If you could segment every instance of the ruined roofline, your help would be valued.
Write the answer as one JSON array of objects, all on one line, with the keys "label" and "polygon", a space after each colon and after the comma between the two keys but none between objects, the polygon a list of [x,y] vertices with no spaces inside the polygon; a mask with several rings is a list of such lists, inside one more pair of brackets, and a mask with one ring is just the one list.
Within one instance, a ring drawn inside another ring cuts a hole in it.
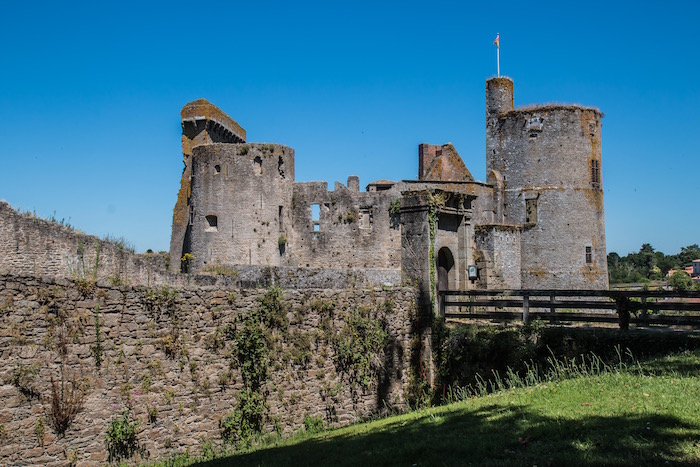
[{"label": "ruined roofline", "polygon": [[500,113],[498,117],[504,117],[521,113],[530,113],[538,111],[576,110],[591,111],[599,115],[602,119],[605,115],[599,108],[595,107],[586,106],[579,104],[555,103],[548,103],[546,104],[530,104]]},{"label": "ruined roofline", "polygon": [[452,184],[473,185],[477,185],[487,187],[493,187],[493,185],[488,183],[474,180],[472,181],[455,181],[433,180],[416,180],[404,179],[396,184],[400,183],[427,184],[439,184],[448,185]]},{"label": "ruined roofline", "polygon": [[233,146],[248,146],[249,149],[256,148],[262,150],[267,150],[271,151],[275,148],[280,148],[284,150],[294,150],[291,147],[283,144],[275,143],[253,142],[244,142],[237,142],[233,143],[229,142],[216,142],[195,146],[195,148],[199,148],[205,146],[209,147],[226,148]]},{"label": "ruined roofline", "polygon": [[181,116],[182,122],[194,122],[204,120],[210,121],[231,133],[232,136],[244,142],[246,141],[246,131],[238,123],[216,106],[203,98],[188,103],[181,109]]}]

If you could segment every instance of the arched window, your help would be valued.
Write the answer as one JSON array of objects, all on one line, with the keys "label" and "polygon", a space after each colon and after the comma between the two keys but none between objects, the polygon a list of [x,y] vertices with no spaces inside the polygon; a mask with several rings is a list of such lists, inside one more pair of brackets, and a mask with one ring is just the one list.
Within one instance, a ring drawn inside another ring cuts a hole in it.
[{"label": "arched window", "polygon": [[253,161],[254,163],[254,172],[257,176],[262,174],[262,159],[258,156],[256,156]]}]

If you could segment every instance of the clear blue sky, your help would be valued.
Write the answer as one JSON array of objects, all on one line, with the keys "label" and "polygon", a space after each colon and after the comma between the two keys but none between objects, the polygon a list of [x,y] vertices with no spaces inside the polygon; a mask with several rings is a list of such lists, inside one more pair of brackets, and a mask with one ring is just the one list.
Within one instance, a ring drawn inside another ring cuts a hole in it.
[{"label": "clear blue sky", "polygon": [[296,149],[296,181],[320,180],[345,182],[349,174],[360,175],[361,187],[376,179],[416,179],[418,143],[453,143],[476,178],[485,181],[484,80],[495,74],[495,34],[501,32],[501,71],[515,80],[515,105],[564,101],[598,107],[603,111],[603,173],[608,251],[626,254],[647,243],[670,255],[683,246],[700,242],[700,146],[697,141],[700,127],[700,40],[699,35],[700,2],[527,2],[522,1],[468,2],[191,2],[5,2],[0,33],[0,107],[4,116],[0,129],[0,197],[20,209],[69,220],[78,229],[96,235],[124,236],[136,245],[137,251],[166,250],[182,166],[179,111],[185,103],[204,96],[245,127],[250,142],[278,142]]}]

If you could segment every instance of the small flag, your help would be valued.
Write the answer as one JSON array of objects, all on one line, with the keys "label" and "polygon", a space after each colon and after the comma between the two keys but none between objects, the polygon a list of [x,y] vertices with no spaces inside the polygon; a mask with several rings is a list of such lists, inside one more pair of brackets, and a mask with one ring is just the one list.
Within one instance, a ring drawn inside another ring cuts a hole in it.
[{"label": "small flag", "polygon": [[493,43],[498,47],[499,47],[499,35],[497,32],[497,35]]}]

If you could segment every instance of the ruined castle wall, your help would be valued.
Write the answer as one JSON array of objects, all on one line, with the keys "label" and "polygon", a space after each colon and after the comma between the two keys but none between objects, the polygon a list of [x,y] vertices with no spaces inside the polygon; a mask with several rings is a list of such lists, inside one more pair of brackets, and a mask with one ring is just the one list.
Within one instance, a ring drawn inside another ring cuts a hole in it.
[{"label": "ruined castle wall", "polygon": [[[401,266],[401,237],[398,219],[390,213],[391,203],[400,198],[400,192],[396,189],[372,192],[356,192],[337,182],[335,191],[328,191],[326,182],[295,183],[292,207],[293,213],[293,235],[287,249],[298,267],[394,268],[398,270]],[[314,209],[312,205],[318,205],[318,219],[314,220]]]},{"label": "ruined castle wall", "polygon": [[[234,343],[223,330],[256,307],[267,290],[211,287],[183,288],[119,288],[99,286],[87,295],[70,281],[0,275],[0,355],[4,363],[0,368],[0,424],[3,429],[0,465],[67,465],[70,461],[86,467],[106,464],[106,432],[111,420],[129,407],[131,416],[139,422],[138,442],[153,461],[187,451],[199,455],[207,442],[221,445],[220,418],[234,411],[243,387],[239,369],[230,363]],[[305,416],[320,416],[326,425],[341,426],[378,414],[386,407],[401,407],[409,375],[411,327],[415,314],[416,295],[412,288],[350,288],[342,290],[334,289],[284,290],[282,299],[290,327],[277,333],[265,387],[268,406],[264,431],[272,432],[276,425],[285,435],[302,428]],[[337,367],[332,337],[344,327],[349,312],[357,308],[366,309],[387,331],[387,346],[381,356],[381,371],[365,389],[351,381],[352,369]],[[75,382],[84,396],[84,403],[62,437],[58,437],[48,420],[52,379],[58,384],[62,373],[67,388]],[[43,425],[43,440],[39,435],[39,426]]]},{"label": "ruined castle wall", "polygon": [[4,202],[0,202],[0,274],[17,274],[101,281],[107,283],[154,285],[170,282],[171,276],[167,271],[167,258],[159,254],[151,254],[137,255],[123,249],[115,244],[56,223],[19,213]]},{"label": "ruined castle wall", "polygon": [[140,285],[144,286],[165,285],[180,287],[184,285],[255,288],[275,285],[290,289],[365,287],[401,285],[401,274],[397,268],[376,268],[372,269],[332,267],[316,268],[300,268],[284,266],[236,265],[220,273],[200,274],[180,274],[167,271],[167,255],[162,253],[148,254],[136,254],[122,249],[113,243],[84,234],[56,223],[19,213],[5,203],[0,203],[0,274],[30,275],[55,279],[77,279],[104,284]]},{"label": "ruined castle wall", "polygon": [[467,195],[471,197],[475,197],[471,202],[471,224],[476,225],[491,223],[495,221],[494,217],[496,210],[494,203],[494,186],[480,182],[450,182],[428,181],[401,181],[398,186],[404,191],[442,190],[442,191]]},{"label": "ruined castle wall", "polygon": [[285,243],[293,235],[290,228],[292,217],[290,212],[294,181],[294,150],[281,145],[267,144],[212,144],[194,148],[193,159],[191,203],[192,207],[191,246],[193,270],[199,270],[217,264],[276,266],[289,264],[285,251]]},{"label": "ruined castle wall", "polygon": [[573,106],[552,105],[497,112],[497,108],[487,109],[487,159],[489,168],[501,172],[505,189],[503,215],[505,224],[520,224],[524,226],[522,233],[522,287],[527,288],[583,288],[604,289],[608,287],[608,282],[605,240],[600,139],[601,113],[596,109]]},{"label": "ruined castle wall", "polygon": [[419,290],[419,306],[421,310],[431,310],[431,292],[430,263],[435,260],[430,255],[430,230],[427,191],[413,191],[405,193],[401,200],[401,234],[402,274],[409,283],[415,283]]},{"label": "ruined castle wall", "polygon": [[521,274],[521,230],[519,226],[500,225],[484,225],[475,227],[475,252],[476,264],[479,270],[479,277],[475,284],[476,288],[487,289],[522,289]]}]

